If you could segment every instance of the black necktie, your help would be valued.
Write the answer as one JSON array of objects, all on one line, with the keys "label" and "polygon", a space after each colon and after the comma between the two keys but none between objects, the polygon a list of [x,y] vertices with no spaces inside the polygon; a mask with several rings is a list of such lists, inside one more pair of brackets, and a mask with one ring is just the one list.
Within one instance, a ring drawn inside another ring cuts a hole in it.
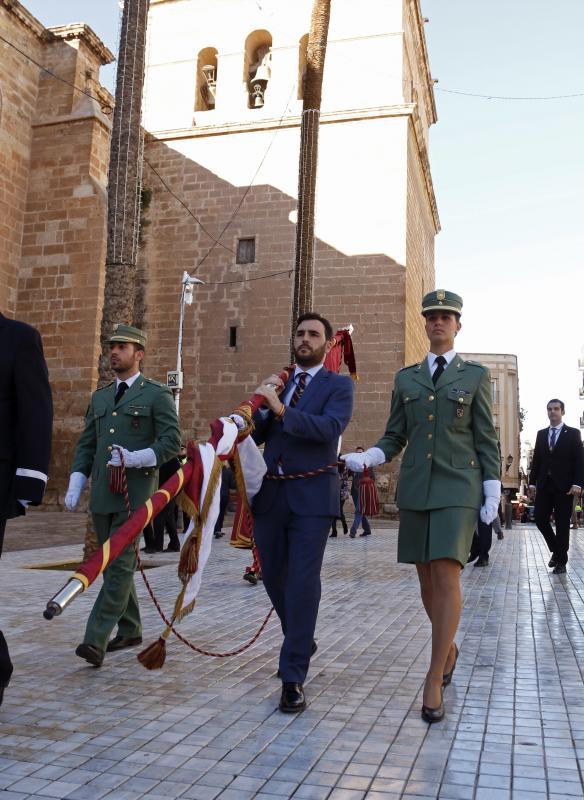
[{"label": "black necktie", "polygon": [[294,407],[297,403],[302,395],[306,387],[306,382],[308,375],[305,371],[298,374],[296,387],[292,396],[289,403],[289,407]]},{"label": "black necktie", "polygon": [[432,378],[433,383],[435,386],[441,374],[444,372],[445,369],[446,359],[441,355],[436,358],[435,363],[437,365],[433,374]]},{"label": "black necktie", "polygon": [[550,432],[549,449],[552,452],[554,448],[556,443],[557,434],[558,432],[556,428],[551,428]]},{"label": "black necktie", "polygon": [[129,388],[127,383],[126,383],[122,381],[119,385],[116,392],[115,397],[115,404],[117,404],[123,396],[127,389]]}]

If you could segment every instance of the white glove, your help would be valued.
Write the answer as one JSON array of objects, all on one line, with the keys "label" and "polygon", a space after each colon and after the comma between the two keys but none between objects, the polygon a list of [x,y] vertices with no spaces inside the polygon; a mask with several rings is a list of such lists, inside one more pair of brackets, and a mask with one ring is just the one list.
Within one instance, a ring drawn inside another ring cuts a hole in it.
[{"label": "white glove", "polygon": [[350,471],[355,472],[362,472],[366,466],[368,468],[377,466],[385,463],[385,456],[382,450],[376,447],[372,447],[364,452],[357,452],[346,454],[342,457]]},{"label": "white glove", "polygon": [[239,431],[243,430],[247,427],[247,423],[245,421],[240,415],[236,414],[232,414],[228,416],[236,425]]},{"label": "white glove", "polygon": [[116,466],[121,466],[121,460],[119,450],[121,450],[124,462],[126,468],[140,468],[156,466],[156,456],[153,450],[150,448],[134,451],[130,451],[118,445],[113,444],[111,458],[107,465]]},{"label": "white glove", "polygon": [[501,485],[500,481],[494,480],[483,481],[483,493],[485,498],[484,503],[480,510],[480,517],[483,523],[487,525],[492,523],[498,514],[498,510],[501,496]]},{"label": "white glove", "polygon": [[76,507],[79,501],[80,496],[87,483],[88,479],[82,472],[73,472],[70,476],[69,484],[64,501],[65,506],[68,511],[73,511]]}]

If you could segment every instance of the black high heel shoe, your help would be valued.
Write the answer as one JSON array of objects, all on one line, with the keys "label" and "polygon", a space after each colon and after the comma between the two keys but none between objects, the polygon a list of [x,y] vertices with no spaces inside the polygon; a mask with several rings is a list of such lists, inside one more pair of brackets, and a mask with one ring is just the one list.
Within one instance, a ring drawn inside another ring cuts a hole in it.
[{"label": "black high heel shoe", "polygon": [[450,684],[452,680],[453,674],[456,667],[457,662],[459,654],[459,650],[455,642],[454,646],[455,648],[455,657],[453,665],[449,672],[443,674],[443,678],[442,687],[444,688]]},{"label": "black high heel shoe", "polygon": [[440,690],[440,705],[434,709],[423,704],[421,710],[421,715],[423,720],[430,724],[441,721],[445,715],[445,709],[443,701],[443,688],[441,685]]}]

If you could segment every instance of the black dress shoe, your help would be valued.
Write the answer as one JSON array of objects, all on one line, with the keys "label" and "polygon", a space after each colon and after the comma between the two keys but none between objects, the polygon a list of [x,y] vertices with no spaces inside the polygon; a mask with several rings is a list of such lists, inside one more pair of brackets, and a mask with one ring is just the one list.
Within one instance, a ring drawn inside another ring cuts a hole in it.
[{"label": "black dress shoe", "polygon": [[455,657],[454,662],[450,671],[443,674],[443,679],[442,686],[444,687],[448,686],[451,682],[454,670],[455,670],[459,654],[459,650],[455,642]]},{"label": "black dress shoe", "polygon": [[100,667],[103,662],[105,653],[100,649],[92,645],[86,643],[82,643],[76,648],[75,653],[79,657],[84,659],[93,666]]},{"label": "black dress shoe", "polygon": [[484,567],[489,565],[489,558],[487,557],[479,557],[476,562],[474,566],[477,567]]},{"label": "black dress shoe", "polygon": [[499,533],[498,532],[497,537],[499,540],[503,540],[504,539],[504,535],[503,533]]},{"label": "black dress shoe", "polygon": [[355,538],[356,535],[352,530],[349,535],[350,535],[350,538]]},{"label": "black dress shoe", "polygon": [[359,535],[362,537],[368,536],[371,535],[371,531],[364,531]]},{"label": "black dress shoe", "polygon": [[180,545],[174,545],[176,546],[169,545],[165,548],[165,552],[180,552]]},{"label": "black dress shoe", "polygon": [[157,551],[155,548],[151,547],[143,547],[142,549],[141,547],[141,552],[143,552],[147,554],[153,554],[157,552]]},{"label": "black dress shoe", "polygon": [[306,709],[306,702],[302,683],[289,683],[285,682],[282,686],[282,691],[279,706],[280,711],[284,713],[297,713]]},{"label": "black dress shoe", "polygon": [[258,578],[254,571],[250,570],[250,571],[244,573],[243,578],[245,580],[251,584],[252,585],[257,585],[258,582]]},{"label": "black dress shoe", "polygon": [[134,637],[125,637],[117,634],[108,644],[106,648],[107,652],[111,652],[142,644],[142,636]]},{"label": "black dress shoe", "polygon": [[553,570],[553,574],[565,574],[566,572],[566,565],[562,564],[556,564]]},{"label": "black dress shoe", "polygon": [[554,568],[557,564],[557,560],[555,556],[553,554],[548,563],[548,567],[550,568]]},{"label": "black dress shoe", "polygon": [[337,532],[335,531],[330,534],[329,538],[337,538]]}]

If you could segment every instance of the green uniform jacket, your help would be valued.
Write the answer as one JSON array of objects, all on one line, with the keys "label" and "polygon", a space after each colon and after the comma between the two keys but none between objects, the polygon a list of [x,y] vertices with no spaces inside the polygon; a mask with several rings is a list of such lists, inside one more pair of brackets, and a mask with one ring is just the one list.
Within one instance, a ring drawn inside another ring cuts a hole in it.
[{"label": "green uniform jacket", "polygon": [[482,501],[482,480],[500,480],[500,459],[497,436],[492,419],[491,385],[489,370],[477,362],[464,361],[457,354],[433,386],[427,359],[399,371],[396,376],[390,414],[385,433],[375,446],[382,450],[389,461],[407,447],[402,459],[397,494],[397,507],[419,511],[450,507],[480,508]]},{"label": "green uniform jacket", "polygon": [[180,432],[172,392],[166,386],[140,375],[125,393],[117,406],[114,401],[116,386],[115,381],[93,393],[85,418],[85,428],[78,442],[71,471],[78,471],[92,478],[90,508],[93,513],[108,514],[126,510],[123,495],[113,494],[109,489],[107,462],[111,459],[111,448],[114,443],[132,451],[151,447],[156,456],[156,467],[127,470],[128,487],[132,510],[142,505],[158,488],[158,466],[179,453],[180,445]]}]

